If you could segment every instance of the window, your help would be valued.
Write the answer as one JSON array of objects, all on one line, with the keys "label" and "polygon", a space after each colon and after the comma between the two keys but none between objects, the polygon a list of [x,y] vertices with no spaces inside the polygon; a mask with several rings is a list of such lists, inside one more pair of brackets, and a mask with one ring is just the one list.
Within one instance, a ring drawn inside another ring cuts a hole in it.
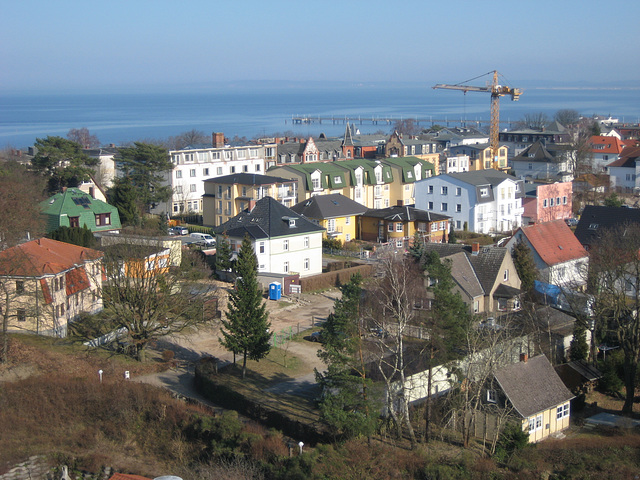
[{"label": "window", "polygon": [[388,226],[388,230],[389,232],[393,232],[394,230],[394,225],[393,223],[389,223]]},{"label": "window", "polygon": [[556,199],[556,205],[558,205],[558,207],[561,203],[561,199],[562,198],[558,197]]},{"label": "window", "polygon": [[428,188],[428,192],[429,194],[433,194],[434,189],[433,185],[429,185]]},{"label": "window", "polygon": [[265,254],[265,242],[259,242],[259,253],[263,254],[264,252]]},{"label": "window", "polygon": [[190,187],[190,192],[196,192],[196,184],[191,184]]},{"label": "window", "polygon": [[403,245],[403,241],[402,239],[398,239],[397,241],[396,239],[396,246],[397,248],[401,248]]},{"label": "window", "polygon": [[209,176],[209,168],[204,168],[203,171],[203,176]]},{"label": "window", "polygon": [[180,170],[176,170],[175,175],[177,179],[182,178],[182,171]]},{"label": "window", "polygon": [[95,216],[95,220],[96,226],[106,226],[111,224],[110,217],[110,213],[104,213],[102,214],[96,214]]},{"label": "window", "polygon": [[431,225],[431,232],[437,232],[438,228],[438,222],[433,222]]},{"label": "window", "polygon": [[283,249],[284,251],[288,251],[289,249],[289,241],[287,240],[283,240]]},{"label": "window", "polygon": [[25,322],[26,320],[26,311],[27,310],[19,308],[21,309],[17,309],[16,313],[18,322]]},{"label": "window", "polygon": [[456,196],[461,196],[462,191],[461,187],[456,187]]},{"label": "window", "polygon": [[441,230],[445,230],[445,228],[446,222],[442,221],[443,222],[439,222],[439,229]]},{"label": "window", "polygon": [[320,179],[318,178],[313,178],[312,181],[312,185],[314,190],[320,189]]},{"label": "window", "polygon": [[487,402],[494,403],[498,402],[497,401],[497,395],[495,390],[487,390]]},{"label": "window", "polygon": [[544,199],[543,202],[543,206],[545,209],[548,205],[548,203],[547,199]]},{"label": "window", "polygon": [[284,273],[289,273],[289,263],[287,260],[285,263],[284,261],[283,267]]},{"label": "window", "polygon": [[179,203],[173,203],[173,208],[172,208],[174,213],[179,213]]},{"label": "window", "polygon": [[345,236],[345,241],[349,242],[351,240],[351,236],[348,232]]},{"label": "window", "polygon": [[310,260],[309,258],[305,258],[303,262],[303,266],[304,270],[309,270]]},{"label": "window", "polygon": [[401,223],[396,223],[396,232],[402,232],[403,230],[403,224]]},{"label": "window", "polygon": [[16,293],[24,293],[25,289],[24,286],[24,281],[19,280],[17,281],[16,282]]},{"label": "window", "polygon": [[565,404],[557,407],[557,419],[559,420],[568,416],[569,416],[569,403]]},{"label": "window", "polygon": [[236,172],[236,168],[237,167],[233,166],[231,168],[231,173],[235,173]]},{"label": "window", "polygon": [[486,187],[480,189],[480,195],[481,197],[485,197],[489,196],[489,189]]},{"label": "window", "polygon": [[303,240],[304,248],[309,248],[309,236],[305,236]]},{"label": "window", "polygon": [[456,212],[459,213],[462,211],[462,205],[460,204],[456,204]]},{"label": "window", "polygon": [[247,173],[248,171],[248,165],[244,165],[243,168],[243,172]]},{"label": "window", "polygon": [[443,195],[447,195],[448,193],[448,187],[444,186],[442,186],[441,189],[441,194]]},{"label": "window", "polygon": [[505,269],[503,275],[503,279],[504,281],[508,281],[509,279],[509,270],[507,269]]},{"label": "window", "polygon": [[327,222],[327,231],[330,232],[335,232],[336,229],[335,224],[335,219],[329,219]]},{"label": "window", "polygon": [[529,432],[530,434],[542,428],[542,415],[537,415],[539,416],[529,418]]},{"label": "window", "polygon": [[190,177],[196,177],[196,169],[190,169]]},{"label": "window", "polygon": [[261,165],[257,164],[255,167],[255,171],[258,172],[262,171],[261,170]]},{"label": "window", "polygon": [[351,223],[350,219],[352,218],[350,216],[346,216],[348,217],[345,217],[345,225],[350,225]]},{"label": "window", "polygon": [[343,183],[342,182],[342,181],[341,177],[338,176],[334,176],[333,179],[334,183],[337,184]]},{"label": "window", "polygon": [[441,210],[442,212],[446,212],[448,209],[448,204],[446,203],[442,203],[441,206]]},{"label": "window", "polygon": [[223,175],[223,168],[221,167],[217,167],[216,170],[216,174],[219,176]]},{"label": "window", "polygon": [[458,229],[462,228],[461,223],[460,219],[459,221],[458,219],[456,222],[456,229]]},{"label": "window", "polygon": [[528,168],[529,170],[533,170],[533,165],[532,163],[528,163]]},{"label": "window", "polygon": [[428,202],[428,210],[433,210],[433,202]]},{"label": "window", "polygon": [[552,198],[551,198],[549,202],[550,207],[553,207],[554,205],[554,200],[556,199]]},{"label": "window", "polygon": [[175,189],[175,193],[178,194],[182,194],[183,192],[183,187],[181,186],[176,186]]}]

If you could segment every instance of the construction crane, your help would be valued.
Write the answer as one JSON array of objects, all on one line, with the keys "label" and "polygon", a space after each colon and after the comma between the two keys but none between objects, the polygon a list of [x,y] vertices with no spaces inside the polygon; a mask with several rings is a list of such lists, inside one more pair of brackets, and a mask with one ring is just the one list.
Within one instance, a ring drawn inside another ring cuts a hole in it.
[{"label": "construction crane", "polygon": [[[496,70],[458,84],[438,84],[433,87],[435,89],[441,89],[458,90],[463,91],[466,96],[466,92],[482,92],[491,93],[491,107],[490,130],[490,147],[492,159],[492,168],[497,169],[498,165],[499,135],[499,100],[501,96],[510,95],[513,101],[517,101],[522,93],[521,89],[498,84],[498,72]],[[481,87],[465,85],[465,83],[472,81],[483,76],[493,74],[493,79],[492,84]]]}]

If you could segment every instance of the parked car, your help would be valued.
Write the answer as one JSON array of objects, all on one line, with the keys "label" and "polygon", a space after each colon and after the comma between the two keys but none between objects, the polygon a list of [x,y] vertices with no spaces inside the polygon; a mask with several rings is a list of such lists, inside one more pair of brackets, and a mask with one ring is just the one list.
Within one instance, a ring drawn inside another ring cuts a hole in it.
[{"label": "parked car", "polygon": [[571,227],[572,226],[576,226],[578,223],[578,219],[576,218],[568,218],[566,219],[565,220],[566,224]]},{"label": "parked car", "polygon": [[317,331],[315,332],[313,332],[310,336],[310,341],[315,342],[324,343],[323,331]]},{"label": "parked car", "polygon": [[187,228],[182,226],[174,226],[169,229],[169,235],[179,235],[183,236],[189,234],[189,232]]},{"label": "parked car", "polygon": [[216,240],[212,235],[203,233],[190,233],[190,237],[193,243],[204,246],[216,246]]}]

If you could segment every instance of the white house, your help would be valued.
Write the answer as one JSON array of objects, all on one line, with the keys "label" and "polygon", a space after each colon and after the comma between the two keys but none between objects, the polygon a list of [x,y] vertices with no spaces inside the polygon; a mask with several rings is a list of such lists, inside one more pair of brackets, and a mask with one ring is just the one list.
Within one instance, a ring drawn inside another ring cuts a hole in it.
[{"label": "white house", "polygon": [[626,147],[621,153],[620,158],[608,164],[607,168],[610,178],[611,186],[623,192],[637,192],[640,188],[640,147]]},{"label": "white house", "polygon": [[506,245],[512,252],[517,242],[522,242],[530,248],[538,271],[539,280],[565,289],[578,289],[585,285],[589,259],[587,252],[573,233],[563,220],[557,220],[519,228]]},{"label": "white house", "polygon": [[522,225],[522,199],[524,195],[523,182],[514,177],[493,169],[485,170],[446,174],[424,179],[415,183],[415,194],[416,208],[443,214],[451,217],[455,229],[460,230],[467,226],[468,230],[480,233],[508,232]]},{"label": "white house", "polygon": [[441,168],[441,172],[446,173],[458,173],[465,172],[469,171],[469,164],[470,162],[469,155],[453,155],[445,158],[443,163],[444,163],[445,168]]},{"label": "white house", "polygon": [[213,146],[190,146],[182,150],[169,151],[169,155],[174,166],[173,170],[165,178],[165,182],[173,188],[173,196],[169,201],[159,204],[153,209],[152,213],[167,213],[171,215],[183,212],[202,213],[202,198],[205,192],[203,182],[208,179],[238,173],[251,173],[264,174],[266,161],[270,158],[275,158],[276,152],[276,145],[258,145],[230,146],[224,144],[224,135],[220,133],[213,133]]},{"label": "white house", "polygon": [[218,245],[225,234],[228,238],[235,256],[239,250],[246,234],[250,237],[257,258],[259,273],[290,274],[298,273],[301,278],[322,273],[322,236],[324,229],[270,197],[267,196],[256,202],[253,208],[241,212],[215,229]]},{"label": "white house", "polygon": [[510,160],[515,176],[522,179],[541,179],[564,182],[573,180],[573,166],[570,160],[569,150],[567,146],[561,145],[545,145],[543,141],[538,140]]}]

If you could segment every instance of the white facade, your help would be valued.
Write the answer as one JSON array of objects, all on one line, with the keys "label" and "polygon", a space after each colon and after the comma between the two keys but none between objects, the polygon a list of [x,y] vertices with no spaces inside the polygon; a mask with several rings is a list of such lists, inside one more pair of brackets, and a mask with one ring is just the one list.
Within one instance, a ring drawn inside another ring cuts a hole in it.
[{"label": "white facade", "polygon": [[469,155],[458,155],[456,156],[451,156],[446,158],[445,161],[446,168],[444,173],[459,173],[469,171]]},{"label": "white facade", "polygon": [[[301,278],[322,273],[322,231],[317,232],[262,239],[252,239],[252,245],[257,256],[259,273],[299,274]],[[239,251],[243,238],[233,238],[229,237],[233,253]]]},{"label": "white facade", "polygon": [[522,185],[515,179],[506,178],[498,183],[481,185],[468,183],[457,177],[445,174],[425,179],[415,183],[415,202],[416,208],[450,216],[456,230],[463,229],[466,222],[468,230],[478,233],[487,234],[501,232],[508,232],[522,225],[522,215],[524,211],[520,197]]},{"label": "white facade", "polygon": [[611,187],[616,187],[628,192],[637,192],[640,188],[640,166],[638,161],[635,162],[635,167],[615,166],[608,166],[607,168],[610,179]]},{"label": "white facade", "polygon": [[205,148],[194,148],[169,152],[171,160],[174,165],[173,171],[165,177],[165,182],[173,188],[173,197],[167,202],[159,204],[153,209],[152,213],[165,213],[173,215],[183,212],[202,213],[202,197],[205,193],[203,181],[207,179],[237,173],[249,173],[264,174],[266,161],[271,156],[275,157],[276,145],[252,145],[248,146]]}]

